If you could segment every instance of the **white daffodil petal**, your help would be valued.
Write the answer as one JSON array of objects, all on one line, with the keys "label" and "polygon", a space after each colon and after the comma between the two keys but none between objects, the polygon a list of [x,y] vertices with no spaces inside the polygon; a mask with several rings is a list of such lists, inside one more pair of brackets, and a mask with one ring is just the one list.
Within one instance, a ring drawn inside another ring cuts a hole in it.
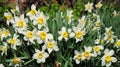
[{"label": "white daffodil petal", "polygon": [[81,62],[77,59],[75,60],[77,65],[78,64]]},{"label": "white daffodil petal", "polygon": [[106,62],[106,67],[110,67],[111,63],[111,62],[107,63]]},{"label": "white daffodil petal", "polygon": [[112,57],[112,61],[113,63],[117,61],[118,60],[114,57]]}]

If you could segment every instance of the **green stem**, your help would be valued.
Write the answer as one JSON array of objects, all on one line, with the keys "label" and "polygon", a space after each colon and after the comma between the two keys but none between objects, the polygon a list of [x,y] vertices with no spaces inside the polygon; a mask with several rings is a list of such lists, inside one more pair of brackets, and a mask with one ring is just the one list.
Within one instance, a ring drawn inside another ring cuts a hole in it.
[{"label": "green stem", "polygon": [[26,65],[31,62],[35,60],[33,59],[32,59],[28,61],[23,65]]}]

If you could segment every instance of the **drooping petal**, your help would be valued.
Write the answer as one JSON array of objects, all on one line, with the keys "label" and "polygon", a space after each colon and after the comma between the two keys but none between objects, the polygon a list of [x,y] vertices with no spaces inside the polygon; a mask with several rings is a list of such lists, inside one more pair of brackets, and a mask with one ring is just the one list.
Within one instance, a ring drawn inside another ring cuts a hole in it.
[{"label": "drooping petal", "polygon": [[110,67],[111,63],[111,62],[107,63],[106,62],[106,67]]},{"label": "drooping petal", "polygon": [[81,62],[77,59],[75,60],[77,65],[78,64]]},{"label": "drooping petal", "polygon": [[117,61],[118,60],[114,57],[112,57],[112,61],[113,63]]}]

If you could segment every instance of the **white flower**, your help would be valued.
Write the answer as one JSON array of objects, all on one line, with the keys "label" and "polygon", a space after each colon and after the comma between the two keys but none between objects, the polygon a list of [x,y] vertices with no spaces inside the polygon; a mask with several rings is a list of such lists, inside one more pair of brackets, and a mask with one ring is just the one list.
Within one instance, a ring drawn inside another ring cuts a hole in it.
[{"label": "white flower", "polygon": [[15,57],[11,60],[13,61],[9,64],[9,66],[20,67],[21,63],[21,59],[17,57]]},{"label": "white flower", "polygon": [[71,10],[67,10],[66,20],[67,19],[68,20],[68,24],[71,24],[71,22],[73,19],[72,20],[73,14],[72,16],[73,11]]},{"label": "white flower", "polygon": [[82,41],[83,39],[84,34],[85,36],[85,28],[77,27],[73,27],[73,31],[75,32],[76,44],[78,41]]},{"label": "white flower", "polygon": [[111,35],[115,33],[112,31],[112,26],[108,28],[105,28],[106,32],[105,34]]},{"label": "white flower", "polygon": [[81,54],[85,55],[83,57],[88,60],[90,60],[91,57],[94,57],[94,54],[90,52],[92,52],[92,47],[89,46],[89,47],[84,46],[85,52]]},{"label": "white flower", "polygon": [[95,29],[99,30],[102,23],[101,24],[100,18],[97,18],[97,22],[96,20],[95,25],[93,29],[94,31]]},{"label": "white flower", "polygon": [[101,1],[99,1],[95,6],[95,7],[100,9],[102,6]]},{"label": "white flower", "polygon": [[37,7],[33,4],[31,7],[31,9],[26,15],[30,17],[30,21],[31,20],[35,19],[35,14],[37,13],[36,8]]},{"label": "white flower", "polygon": [[67,42],[69,35],[68,30],[66,30],[66,27],[62,27],[61,31],[59,31],[57,32],[61,35],[58,37],[59,42],[60,41],[64,38]]},{"label": "white flower", "polygon": [[99,17],[95,23],[95,26],[98,27],[100,27],[101,23],[100,19]]},{"label": "white flower", "polygon": [[117,10],[114,10],[113,15],[115,17],[119,14],[115,11]]},{"label": "white flower", "polygon": [[93,8],[93,3],[91,3],[87,2],[89,3],[85,5],[85,10],[88,10],[86,11],[91,12]]},{"label": "white flower", "polygon": [[39,13],[35,16],[35,20],[34,18],[33,24],[38,26],[38,29],[41,29],[42,26],[46,27],[47,25],[47,21],[48,17],[43,14],[45,13],[41,12],[37,12]]},{"label": "white flower", "polygon": [[35,53],[36,52],[33,56],[32,58],[37,60],[37,63],[44,63],[46,58],[50,55],[43,50],[41,51],[37,49],[35,49]]},{"label": "white flower", "polygon": [[13,23],[13,18],[11,13],[9,11],[8,13],[4,13],[5,18],[6,16],[7,21],[7,25],[10,25],[8,24]]},{"label": "white flower", "polygon": [[14,34],[13,38],[10,38],[6,41],[12,46],[10,47],[16,50],[16,46],[18,46],[22,44],[19,39],[18,40],[19,35]]},{"label": "white flower", "polygon": [[115,45],[118,49],[120,46],[120,40],[117,40],[115,44]]},{"label": "white flower", "polygon": [[2,38],[6,38],[6,37],[10,36],[10,33],[8,29],[3,28],[2,33],[3,31],[2,36]]},{"label": "white flower", "polygon": [[[35,29],[32,31],[28,31],[28,30],[25,32],[24,33],[25,37],[24,35],[24,40],[29,42],[29,41],[34,44],[35,44],[34,40],[37,39],[37,35],[36,34],[37,30]],[[28,45],[29,45],[29,44],[28,43]]]},{"label": "white flower", "polygon": [[109,35],[105,34],[104,40],[108,42],[106,43],[114,43],[114,40],[115,36],[113,35]]},{"label": "white flower", "polygon": [[81,19],[78,19],[79,23],[78,26],[83,27],[85,26],[85,16],[82,16]]},{"label": "white flower", "polygon": [[101,60],[102,66],[110,67],[110,66],[112,63],[113,61],[113,63],[117,61],[118,60],[114,57],[111,56],[114,55],[114,51],[113,50],[105,49],[104,54],[105,55],[101,58],[102,62]]},{"label": "white flower", "polygon": [[27,24],[26,23],[28,22],[27,19],[24,18],[24,14],[23,14],[19,17],[15,17],[15,23],[13,25],[15,28],[15,30],[16,28],[19,33],[23,33],[27,28]]},{"label": "white flower", "polygon": [[46,41],[51,40],[53,39],[53,35],[47,32],[49,31],[46,30],[42,30],[44,31],[38,31],[37,34],[37,42],[40,44]]},{"label": "white flower", "polygon": [[100,16],[95,13],[93,13],[94,20],[95,19],[100,18]]},{"label": "white flower", "polygon": [[79,23],[85,23],[85,16],[82,16],[81,19],[78,19]]},{"label": "white flower", "polygon": [[6,56],[7,54],[7,43],[3,42],[3,46],[0,46],[0,50],[2,51],[1,55],[3,56],[4,52]]},{"label": "white flower", "polygon": [[0,67],[6,67],[2,64],[0,64]]},{"label": "white flower", "polygon": [[47,49],[50,54],[53,50],[58,51],[59,49],[57,45],[56,46],[57,42],[53,40],[52,41],[48,41],[44,43],[46,44],[44,45],[46,49],[47,47]]},{"label": "white flower", "polygon": [[85,59],[86,58],[82,56],[84,55],[76,50],[74,52],[75,55],[73,59],[76,61],[76,65],[77,64],[81,63],[79,62]]},{"label": "white flower", "polygon": [[95,57],[98,55],[102,54],[101,53],[100,51],[104,49],[105,48],[101,45],[97,45],[93,47],[94,49],[94,53]]}]

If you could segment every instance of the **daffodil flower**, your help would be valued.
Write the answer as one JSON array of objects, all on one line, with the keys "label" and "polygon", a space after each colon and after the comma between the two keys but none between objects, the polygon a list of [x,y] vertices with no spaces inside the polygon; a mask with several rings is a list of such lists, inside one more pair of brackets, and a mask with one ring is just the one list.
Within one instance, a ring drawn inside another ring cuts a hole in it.
[{"label": "daffodil flower", "polygon": [[47,25],[47,20],[49,17],[44,15],[44,13],[39,11],[38,11],[37,15],[36,15],[34,20],[33,23],[33,24],[38,26],[38,29],[41,29],[42,26],[46,27]]},{"label": "daffodil flower", "polygon": [[14,19],[13,21],[13,17],[11,13],[9,12],[5,13],[4,12],[4,17],[5,15],[7,22],[6,20],[7,24],[8,25],[10,25],[8,24],[13,23]]},{"label": "daffodil flower", "polygon": [[46,59],[49,55],[48,53],[47,53],[43,50],[41,51],[37,49],[35,49],[35,53],[36,52],[33,56],[32,58],[37,60],[37,63],[44,63]]},{"label": "daffodil flower", "polygon": [[89,46],[89,47],[84,46],[85,51],[83,52],[85,53],[82,53],[84,58],[88,60],[90,60],[90,58],[95,56],[92,52],[91,54],[92,50],[92,47]]},{"label": "daffodil flower", "polygon": [[82,28],[84,28],[86,20],[85,21],[85,16],[82,16],[81,19],[78,19],[79,23],[78,26]]},{"label": "daffodil flower", "polygon": [[[27,31],[23,33],[24,35],[24,39],[23,37],[24,40],[32,43],[35,44],[34,40],[37,39],[37,35],[36,34],[37,30],[36,29],[32,29],[34,30],[32,31],[27,30]],[[28,43],[28,45],[29,45],[29,44]]]},{"label": "daffodil flower", "polygon": [[66,20],[67,19],[68,20],[68,24],[72,24],[71,23],[73,19],[72,20],[73,14],[72,16],[73,11],[71,10],[67,10]]},{"label": "daffodil flower", "polygon": [[99,1],[95,6],[95,7],[100,9],[102,6],[101,1]]},{"label": "daffodil flower", "polygon": [[93,18],[96,19],[101,17],[95,13],[93,13]]},{"label": "daffodil flower", "polygon": [[64,38],[67,42],[69,35],[69,33],[67,29],[66,31],[66,27],[62,27],[61,31],[59,31],[57,32],[61,35],[58,37],[59,42],[60,41]]},{"label": "daffodil flower", "polygon": [[117,37],[113,35],[109,35],[105,34],[104,40],[108,43],[114,43],[114,38],[115,38]]},{"label": "daffodil flower", "polygon": [[94,51],[94,54],[96,58],[98,54],[99,56],[101,54],[101,50],[103,50],[105,48],[101,45],[97,45],[93,47]]},{"label": "daffodil flower", "polygon": [[87,12],[92,12],[93,7],[93,3],[91,3],[87,2],[89,3],[85,5],[85,10],[89,11]]},{"label": "daffodil flower", "polygon": [[74,59],[77,65],[78,63],[79,65],[80,61],[82,61],[86,58],[82,56],[84,55],[76,50],[74,52],[75,55],[73,59]]},{"label": "daffodil flower", "polygon": [[9,66],[20,67],[21,65],[21,59],[17,57],[15,57],[11,60],[13,61],[9,64]]},{"label": "daffodil flower", "polygon": [[105,34],[112,35],[115,33],[112,31],[112,26],[108,28],[105,28],[106,32]]},{"label": "daffodil flower", "polygon": [[77,27],[73,27],[73,31],[75,32],[76,43],[83,40],[83,36],[85,35],[85,28]]},{"label": "daffodil flower", "polygon": [[48,33],[48,30],[42,30],[44,31],[39,31],[38,30],[37,35],[36,39],[37,37],[37,42],[40,44],[49,40],[52,40],[53,39],[53,35],[50,33]]},{"label": "daffodil flower", "polygon": [[1,55],[3,56],[3,54],[7,55],[7,43],[5,42],[3,42],[3,46],[0,46],[0,50],[2,51]]},{"label": "daffodil flower", "polygon": [[117,40],[115,43],[115,47],[119,48],[120,46],[120,40]]},{"label": "daffodil flower", "polygon": [[28,20],[24,18],[24,14],[23,14],[19,17],[15,17],[15,23],[13,25],[16,30],[20,33],[22,33],[27,30],[27,24],[25,23],[28,23]]},{"label": "daffodil flower", "polygon": [[9,29],[7,29],[3,28],[2,31],[2,38],[6,38],[6,37],[10,36],[10,34]]},{"label": "daffodil flower", "polygon": [[20,46],[22,44],[19,39],[18,40],[19,35],[14,34],[13,38],[10,38],[6,41],[11,45],[11,48],[16,50],[16,46]]},{"label": "daffodil flower", "polygon": [[53,50],[58,51],[59,49],[57,45],[57,42],[53,40],[52,40],[45,42],[45,43],[44,47],[47,48],[47,49],[50,54]]},{"label": "daffodil flower", "polygon": [[36,19],[35,18],[35,16],[37,12],[36,10],[36,6],[34,4],[31,6],[31,10],[25,15],[29,16],[30,20]]},{"label": "daffodil flower", "polygon": [[105,49],[104,54],[105,55],[101,58],[102,62],[101,60],[102,66],[110,67],[113,62],[114,64],[117,60],[114,56],[113,58],[114,52],[113,50]]}]

